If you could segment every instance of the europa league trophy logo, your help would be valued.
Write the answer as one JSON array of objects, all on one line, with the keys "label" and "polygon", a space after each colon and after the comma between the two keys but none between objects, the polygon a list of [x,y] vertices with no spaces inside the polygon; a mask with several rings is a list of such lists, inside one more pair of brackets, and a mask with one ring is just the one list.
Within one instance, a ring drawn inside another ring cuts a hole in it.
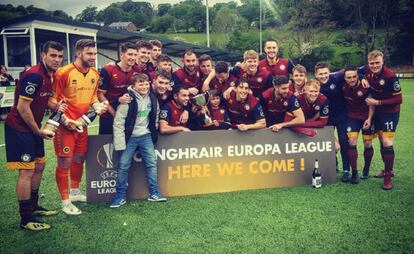
[{"label": "europa league trophy logo", "polygon": [[[210,95],[208,91],[207,92],[200,94],[190,98],[191,103],[200,109],[201,109],[205,108],[207,104],[208,104],[210,99]],[[204,115],[204,124],[207,125],[207,126],[212,124],[212,120],[210,116],[209,116],[207,111]]]}]

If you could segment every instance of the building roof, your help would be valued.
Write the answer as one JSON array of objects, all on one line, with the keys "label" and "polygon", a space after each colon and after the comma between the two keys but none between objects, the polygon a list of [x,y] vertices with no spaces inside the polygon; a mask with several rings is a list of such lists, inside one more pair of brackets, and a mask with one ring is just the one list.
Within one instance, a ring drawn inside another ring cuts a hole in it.
[{"label": "building roof", "polygon": [[132,32],[124,30],[116,29],[106,26],[101,26],[89,23],[72,20],[68,20],[60,18],[39,14],[32,14],[7,21],[3,25],[4,27],[13,25],[13,24],[25,22],[30,22],[36,20],[67,25],[88,28],[97,30],[97,40],[98,48],[112,49],[117,50],[120,43],[127,41],[148,40],[158,40],[162,42],[163,46],[163,52],[172,56],[181,57],[185,50],[190,48],[199,55],[204,54],[209,54],[213,60],[219,60],[231,62],[239,61],[242,57],[240,56],[233,55],[225,51],[192,44],[188,43],[155,36],[140,32]]},{"label": "building roof", "polygon": [[134,23],[131,22],[114,22],[110,24],[109,27],[115,27],[113,26],[120,27],[127,26]]}]

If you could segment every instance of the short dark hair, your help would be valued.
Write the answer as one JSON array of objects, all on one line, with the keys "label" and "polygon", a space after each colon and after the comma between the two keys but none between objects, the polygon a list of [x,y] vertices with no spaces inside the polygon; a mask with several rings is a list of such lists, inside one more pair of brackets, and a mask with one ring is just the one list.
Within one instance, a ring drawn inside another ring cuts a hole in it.
[{"label": "short dark hair", "polygon": [[156,46],[160,48],[162,48],[162,44],[161,41],[157,40],[150,40],[149,43],[150,43],[154,46]]},{"label": "short dark hair", "polygon": [[137,50],[137,46],[134,43],[130,42],[124,42],[126,43],[122,43],[119,48],[120,52],[123,53],[127,52],[128,49],[132,49]]},{"label": "short dark hair", "polygon": [[289,83],[289,80],[287,76],[281,76],[277,75],[273,77],[273,83],[272,81],[273,86],[280,86],[280,85]]},{"label": "short dark hair", "polygon": [[131,77],[130,81],[130,85],[134,85],[137,81],[149,81],[149,79],[148,75],[147,75],[143,73],[136,73]]},{"label": "short dark hair", "polygon": [[204,54],[200,56],[198,60],[199,60],[200,63],[208,60],[212,61],[212,59],[210,55]]},{"label": "short dark hair", "polygon": [[167,55],[163,54],[160,54],[157,58],[157,63],[163,62],[165,61],[172,62],[171,58]]},{"label": "short dark hair", "polygon": [[137,50],[138,50],[142,48],[150,49],[151,51],[152,47],[152,44],[149,42],[145,40],[140,40],[136,42],[136,44]]},{"label": "short dark hair", "polygon": [[279,46],[279,43],[277,39],[272,38],[268,38],[267,41],[266,39],[263,45],[264,48],[266,44],[268,42],[276,42],[277,46]]},{"label": "short dark hair", "polygon": [[81,39],[76,42],[75,47],[76,51],[83,50],[85,48],[90,47],[94,47],[96,46],[96,42],[94,40],[90,39]]},{"label": "short dark hair", "polygon": [[160,69],[158,70],[157,70],[156,74],[156,78],[161,77],[165,78],[166,79],[171,80],[171,72],[170,72],[166,70]]},{"label": "short dark hair", "polygon": [[187,55],[189,56],[193,54],[196,55],[197,58],[197,56],[193,50],[191,49],[186,49],[183,55],[183,59],[184,58],[186,54]]},{"label": "short dark hair", "polygon": [[215,66],[215,72],[218,73],[227,73],[229,69],[229,65],[227,63],[223,61],[219,61]]},{"label": "short dark hair", "polygon": [[173,89],[172,91],[173,95],[177,95],[179,94],[181,90],[188,90],[188,88],[182,85],[175,85],[174,84]]},{"label": "short dark hair", "polygon": [[344,75],[347,71],[358,71],[358,68],[356,66],[350,65],[351,66],[347,66],[345,67],[343,73],[344,71]]},{"label": "short dark hair", "polygon": [[324,61],[321,61],[317,63],[314,68],[314,72],[316,73],[319,69],[328,68],[329,68],[329,67],[328,63]]},{"label": "short dark hair", "polygon": [[41,48],[41,53],[47,53],[50,48],[54,49],[58,51],[62,51],[64,50],[64,46],[60,43],[55,41],[48,41],[44,43]]},{"label": "short dark hair", "polygon": [[218,97],[216,96],[220,97],[221,94],[219,90],[214,89],[209,91],[210,97]]},{"label": "short dark hair", "polygon": [[235,83],[235,87],[237,87],[241,85],[243,83],[247,83],[249,86],[250,88],[250,85],[247,79],[243,77],[241,77],[237,79]]}]

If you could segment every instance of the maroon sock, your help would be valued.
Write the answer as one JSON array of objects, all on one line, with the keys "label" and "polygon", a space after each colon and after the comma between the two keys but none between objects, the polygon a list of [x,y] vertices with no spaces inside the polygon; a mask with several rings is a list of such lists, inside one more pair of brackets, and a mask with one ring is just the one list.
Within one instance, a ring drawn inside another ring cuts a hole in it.
[{"label": "maroon sock", "polygon": [[356,171],[357,171],[357,161],[358,157],[357,148],[356,146],[349,145],[347,150],[349,162],[353,172]]},{"label": "maroon sock", "polygon": [[393,170],[394,158],[395,157],[394,152],[393,146],[388,146],[390,147],[384,147],[382,151],[381,151],[383,158],[384,164],[384,168],[385,172],[390,172]]},{"label": "maroon sock", "polygon": [[31,200],[29,199],[27,200],[19,200],[19,211],[21,218],[21,224],[24,225],[28,223],[26,222],[29,222],[32,216],[32,211]]},{"label": "maroon sock", "polygon": [[33,210],[38,207],[38,197],[39,199],[38,192],[40,190],[36,189],[38,190],[33,190],[32,188],[31,193],[31,206]]},{"label": "maroon sock", "polygon": [[373,157],[374,151],[372,147],[368,148],[365,148],[364,151],[364,171],[365,171],[369,170],[371,163]]}]

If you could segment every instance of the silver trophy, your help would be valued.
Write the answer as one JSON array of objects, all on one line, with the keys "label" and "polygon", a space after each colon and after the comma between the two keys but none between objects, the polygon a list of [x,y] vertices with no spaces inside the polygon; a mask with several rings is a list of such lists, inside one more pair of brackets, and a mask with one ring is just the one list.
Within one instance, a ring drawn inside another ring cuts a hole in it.
[{"label": "silver trophy", "polygon": [[[200,110],[206,107],[206,106],[209,102],[210,98],[210,94],[207,90],[207,92],[202,93],[190,98],[191,103],[195,106]],[[210,116],[208,114],[208,109],[207,112],[203,114],[204,116],[204,120],[203,120],[205,125],[208,126],[212,124],[212,120]]]}]

